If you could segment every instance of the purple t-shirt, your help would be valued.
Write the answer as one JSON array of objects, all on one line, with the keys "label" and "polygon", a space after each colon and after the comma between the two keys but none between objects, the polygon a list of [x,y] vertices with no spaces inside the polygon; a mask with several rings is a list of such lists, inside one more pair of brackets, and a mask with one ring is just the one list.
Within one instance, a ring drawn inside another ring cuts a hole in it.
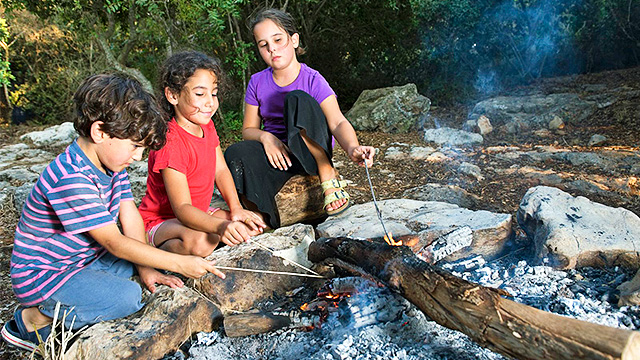
[{"label": "purple t-shirt", "polygon": [[273,69],[270,67],[253,75],[250,80],[246,91],[245,100],[247,104],[259,107],[259,114],[262,120],[264,130],[273,134],[286,144],[287,142],[285,123],[283,117],[284,101],[286,94],[294,90],[301,90],[311,95],[319,104],[331,95],[335,95],[335,93],[329,85],[325,78],[317,71],[309,67],[302,62],[299,76],[289,85],[282,87],[278,86],[273,79]]}]

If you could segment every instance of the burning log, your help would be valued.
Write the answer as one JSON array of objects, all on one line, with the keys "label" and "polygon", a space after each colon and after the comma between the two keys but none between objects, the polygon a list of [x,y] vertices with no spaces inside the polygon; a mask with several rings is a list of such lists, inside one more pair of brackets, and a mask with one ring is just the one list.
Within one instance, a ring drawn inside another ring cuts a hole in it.
[{"label": "burning log", "polygon": [[429,317],[441,325],[464,333],[480,345],[507,356],[519,359],[636,359],[640,358],[640,333],[591,323],[550,313],[503,298],[507,293],[501,290],[484,287],[458,278],[417,258],[411,250],[404,246],[393,247],[377,242],[344,238],[320,239],[309,246],[308,258],[316,263],[325,260],[349,267],[353,270],[358,268],[379,280],[414,304]]},{"label": "burning log", "polygon": [[259,334],[267,332],[289,326],[291,323],[290,318],[286,316],[263,313],[249,313],[245,314],[228,315],[224,317],[224,329],[227,336],[232,337],[238,337]]}]

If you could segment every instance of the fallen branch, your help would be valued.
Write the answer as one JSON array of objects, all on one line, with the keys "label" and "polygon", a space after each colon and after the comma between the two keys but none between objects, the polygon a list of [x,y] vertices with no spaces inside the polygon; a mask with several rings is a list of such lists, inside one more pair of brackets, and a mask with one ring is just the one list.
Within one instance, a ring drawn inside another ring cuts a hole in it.
[{"label": "fallen branch", "polygon": [[501,290],[489,288],[460,279],[443,270],[418,259],[410,249],[404,246],[391,247],[382,243],[344,238],[320,239],[310,245],[308,256],[312,262],[339,260],[340,264],[353,264],[379,280],[414,304],[432,320],[448,328],[463,332],[480,345],[507,356],[518,359],[640,359],[640,333],[591,323],[550,313],[503,298],[507,293]]}]

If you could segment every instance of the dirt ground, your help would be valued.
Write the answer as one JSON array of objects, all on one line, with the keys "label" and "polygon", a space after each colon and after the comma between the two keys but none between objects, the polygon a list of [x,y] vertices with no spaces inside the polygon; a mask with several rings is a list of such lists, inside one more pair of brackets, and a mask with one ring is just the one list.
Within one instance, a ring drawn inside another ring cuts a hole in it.
[{"label": "dirt ground", "polygon": [[[519,176],[509,176],[499,175],[486,178],[482,181],[472,181],[461,179],[459,174],[445,163],[435,163],[420,161],[394,161],[385,159],[384,154],[393,143],[426,146],[420,133],[416,131],[408,134],[393,134],[374,132],[358,132],[360,143],[374,146],[380,150],[370,172],[377,199],[401,198],[405,190],[428,183],[450,184],[459,186],[483,199],[479,208],[492,211],[514,214],[522,197],[532,184],[525,181]],[[554,145],[577,151],[584,150],[591,135],[598,133],[610,139],[606,146],[610,148],[625,149],[636,152],[640,150],[640,97],[631,101],[625,101],[601,110],[579,125],[569,126],[544,138],[528,133],[515,135],[494,131],[485,137],[482,147],[498,145],[516,145],[526,149],[538,145]],[[583,84],[606,84],[609,89],[627,85],[640,90],[640,68],[544,80],[529,86],[512,90],[508,92],[525,94],[534,89],[547,93],[564,91],[577,93]],[[4,244],[0,249],[0,320],[3,324],[12,314],[15,305],[8,275],[12,238],[12,229],[7,229],[8,225],[15,222],[16,213],[10,209],[2,209],[0,240]],[[355,184],[348,189],[356,204],[372,200],[364,168],[353,165],[339,147],[334,155],[334,161],[338,162],[341,175]],[[438,118],[440,124],[460,129],[471,109],[472,105],[443,108],[432,108],[430,116]],[[14,143],[19,135],[36,129],[22,125],[0,128],[0,144]],[[623,200],[589,197],[593,200],[615,207],[622,206],[640,215],[640,200],[627,198]],[[567,165],[547,164],[555,171],[569,170],[586,174],[596,174],[611,176],[597,169],[586,167],[566,169]],[[27,354],[8,349],[2,341],[0,345],[0,360],[28,358]],[[470,161],[484,169],[489,161],[479,149],[469,149]],[[629,175],[620,172],[620,176]]]}]

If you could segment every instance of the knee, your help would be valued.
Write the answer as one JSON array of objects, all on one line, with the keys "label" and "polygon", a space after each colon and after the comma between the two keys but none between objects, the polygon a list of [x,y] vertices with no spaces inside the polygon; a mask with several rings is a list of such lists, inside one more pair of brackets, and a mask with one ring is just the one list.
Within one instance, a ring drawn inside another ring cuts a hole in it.
[{"label": "knee", "polygon": [[285,96],[285,103],[294,100],[298,102],[305,102],[312,101],[317,104],[317,102],[311,95],[304,91],[300,90],[294,90],[290,92]]},{"label": "knee", "polygon": [[[213,251],[217,245],[219,236],[210,236],[203,232],[191,233],[188,237],[183,239],[184,244],[187,251],[191,254],[196,256],[205,257],[210,255]],[[212,241],[211,237],[215,238],[215,241]]]},{"label": "knee", "polygon": [[235,161],[242,161],[242,159],[248,156],[254,156],[257,146],[262,147],[261,143],[251,140],[246,140],[236,143],[235,143],[228,147],[224,153],[225,160],[229,163]]},{"label": "knee", "polygon": [[126,286],[123,286],[118,292],[118,296],[119,300],[116,305],[118,314],[117,314],[116,318],[124,317],[129,315],[137,311],[142,308],[142,289],[137,283],[133,281],[129,281]]}]

